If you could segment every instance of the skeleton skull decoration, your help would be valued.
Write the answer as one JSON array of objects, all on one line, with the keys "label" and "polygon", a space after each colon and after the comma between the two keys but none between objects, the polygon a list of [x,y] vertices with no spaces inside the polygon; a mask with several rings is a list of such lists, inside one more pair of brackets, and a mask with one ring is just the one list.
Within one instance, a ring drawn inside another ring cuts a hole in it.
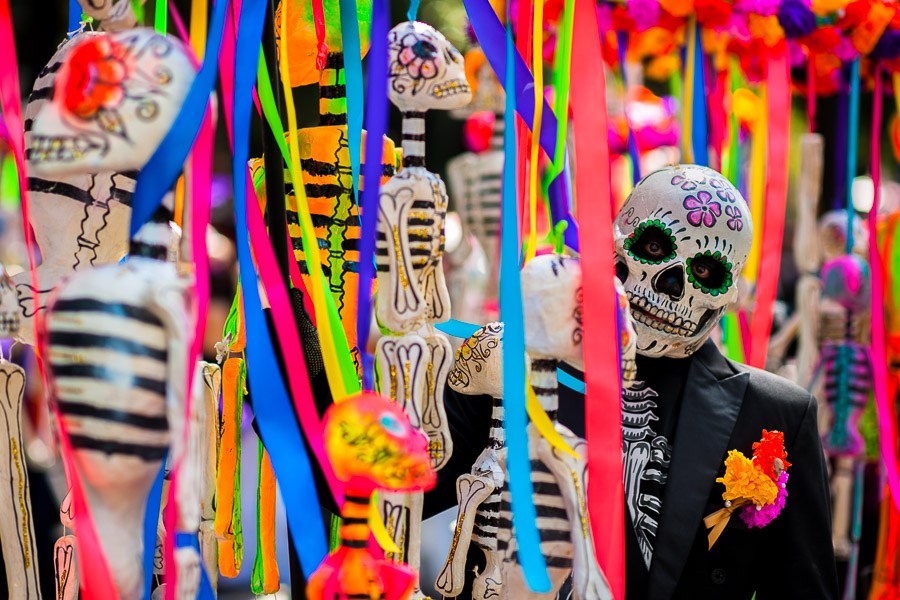
[{"label": "skeleton skull decoration", "polygon": [[402,111],[431,109],[440,110],[450,110],[466,105],[471,101],[471,92],[466,79],[463,55],[442,34],[429,25],[418,21],[406,21],[393,28],[389,33],[389,75],[390,81],[389,98]]},{"label": "skeleton skull decoration", "polygon": [[752,226],[748,207],[738,190],[719,173],[709,168],[695,165],[679,165],[654,171],[637,184],[615,220],[616,274],[623,283],[636,324],[638,353],[647,356],[686,357],[696,351],[711,334],[712,329],[729,304],[737,298],[737,281],[749,254],[752,241]]},{"label": "skeleton skull decoration", "polygon": [[181,44],[173,38],[160,35],[148,28],[87,37],[68,53],[56,77],[54,101],[43,108],[34,122],[29,153],[32,169],[37,175],[64,174],[106,170],[125,171],[131,163],[145,164],[167,132],[193,80],[195,70]]}]

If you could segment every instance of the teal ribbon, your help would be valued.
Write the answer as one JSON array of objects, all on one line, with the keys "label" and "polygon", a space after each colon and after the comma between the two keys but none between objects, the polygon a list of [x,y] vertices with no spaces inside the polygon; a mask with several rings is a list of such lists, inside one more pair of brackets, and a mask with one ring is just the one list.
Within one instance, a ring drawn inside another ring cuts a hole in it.
[{"label": "teal ribbon", "polygon": [[846,250],[849,255],[854,247],[854,236],[853,225],[855,214],[852,197],[852,185],[856,176],[860,101],[860,61],[857,57],[851,64],[850,85],[850,101],[848,119],[848,130],[846,152],[847,167],[845,180],[846,190],[846,205],[848,224],[846,240]]},{"label": "teal ribbon", "polygon": [[[516,69],[506,69],[505,85],[506,99],[504,143],[504,161],[502,195],[502,226],[500,272],[500,312],[504,327],[504,425],[507,432],[507,465],[518,560],[530,589],[543,594],[551,589],[544,556],[541,551],[536,511],[534,504],[527,436],[523,435],[527,427],[525,387],[526,383],[524,321],[522,303],[519,258],[520,245],[518,231],[516,197],[516,154],[515,149]],[[515,52],[511,29],[506,29],[506,64],[513,64]],[[555,122],[551,133],[555,135]]]}]

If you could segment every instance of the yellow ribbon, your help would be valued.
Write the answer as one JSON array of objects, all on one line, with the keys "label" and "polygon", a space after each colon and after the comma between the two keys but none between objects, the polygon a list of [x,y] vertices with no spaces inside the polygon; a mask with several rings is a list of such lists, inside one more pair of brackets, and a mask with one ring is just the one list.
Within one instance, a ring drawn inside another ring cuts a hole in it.
[{"label": "yellow ribbon", "polygon": [[[281,74],[288,119],[290,161],[289,168],[297,201],[302,240],[311,283],[313,303],[322,351],[323,360],[332,397],[335,402],[341,401],[350,394],[359,390],[359,382],[355,376],[355,370],[351,364],[349,368],[354,374],[352,378],[348,376],[348,368],[342,365],[335,342],[336,335],[342,338],[346,347],[345,360],[350,362],[349,349],[330,293],[326,291],[326,285],[318,255],[318,241],[315,236],[302,177],[299,155],[299,144],[297,132],[297,121],[290,81],[289,56],[287,36],[281,36]],[[282,11],[281,16],[282,31],[287,31],[286,15],[288,11]]]},{"label": "yellow ribbon", "polygon": [[190,43],[198,59],[202,61],[204,55],[205,45],[207,34],[207,21],[208,17],[207,10],[207,2],[204,0],[192,0],[190,26]]},{"label": "yellow ribbon", "polygon": [[400,554],[400,549],[388,533],[383,521],[378,511],[378,493],[376,490],[373,494],[369,509],[368,524],[376,540],[384,551],[388,553]]},{"label": "yellow ribbon", "polygon": [[549,417],[543,409],[538,401],[531,385],[530,381],[526,381],[526,408],[529,416],[532,422],[541,434],[553,447],[569,454],[576,458],[581,458],[567,443],[557,431]]},{"label": "yellow ribbon", "polygon": [[533,29],[532,33],[534,89],[535,107],[531,139],[529,194],[529,213],[530,227],[526,252],[523,264],[535,257],[537,244],[536,233],[538,172],[540,155],[540,131],[542,118],[543,100],[543,61],[542,57],[543,27],[543,0],[534,0],[533,5]]},{"label": "yellow ribbon", "polygon": [[769,111],[766,85],[762,84],[761,89],[761,108],[758,119],[754,123],[752,129],[752,138],[750,186],[750,205],[752,222],[757,225],[753,231],[753,241],[750,253],[744,271],[744,276],[751,281],[756,281],[758,271],[762,237],[764,232],[762,227],[765,204],[765,168],[766,156],[768,109]]}]

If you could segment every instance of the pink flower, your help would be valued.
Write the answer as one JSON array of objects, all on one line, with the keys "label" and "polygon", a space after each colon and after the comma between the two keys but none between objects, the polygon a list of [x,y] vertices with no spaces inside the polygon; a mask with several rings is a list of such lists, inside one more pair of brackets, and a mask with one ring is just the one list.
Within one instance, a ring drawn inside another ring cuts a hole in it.
[{"label": "pink flower", "polygon": [[771,504],[760,507],[751,504],[751,505],[743,509],[740,514],[741,519],[751,528],[761,528],[767,525],[778,516],[785,505],[788,494],[786,487],[789,475],[787,471],[783,471],[776,482],[778,486],[778,494],[775,501]]},{"label": "pink flower", "polygon": [[683,203],[684,208],[688,210],[688,222],[695,227],[701,225],[701,221],[707,227],[711,227],[715,225],[717,217],[721,216],[722,212],[719,202],[713,201],[710,193],[704,190],[702,190],[697,193],[696,197],[692,195],[687,197]]}]

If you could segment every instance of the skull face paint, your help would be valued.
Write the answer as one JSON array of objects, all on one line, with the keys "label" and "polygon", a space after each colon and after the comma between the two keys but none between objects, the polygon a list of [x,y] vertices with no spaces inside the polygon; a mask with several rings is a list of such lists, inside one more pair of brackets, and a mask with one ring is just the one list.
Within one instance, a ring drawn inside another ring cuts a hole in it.
[{"label": "skull face paint", "polygon": [[391,102],[403,111],[448,110],[463,107],[471,101],[472,95],[466,79],[463,55],[442,34],[429,25],[418,21],[407,21],[395,26],[389,33],[389,95]]},{"label": "skull face paint", "polygon": [[661,169],[645,177],[634,189],[617,216],[614,225],[617,276],[623,283],[635,321],[637,336],[637,353],[646,356],[686,357],[698,349],[709,336],[717,320],[737,297],[737,281],[749,254],[752,241],[752,227],[749,208],[738,190],[719,173],[709,168],[695,165],[679,165]]},{"label": "skull face paint", "polygon": [[127,171],[146,163],[175,120],[196,72],[182,44],[172,37],[161,36],[150,29],[137,29],[125,32],[88,36],[68,52],[56,77],[54,100],[40,111],[34,122],[28,154],[30,165],[36,174],[46,176],[93,172],[104,170]]}]

